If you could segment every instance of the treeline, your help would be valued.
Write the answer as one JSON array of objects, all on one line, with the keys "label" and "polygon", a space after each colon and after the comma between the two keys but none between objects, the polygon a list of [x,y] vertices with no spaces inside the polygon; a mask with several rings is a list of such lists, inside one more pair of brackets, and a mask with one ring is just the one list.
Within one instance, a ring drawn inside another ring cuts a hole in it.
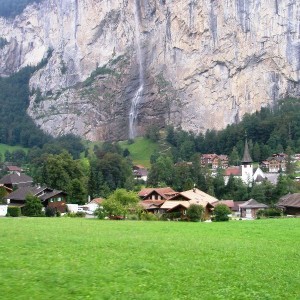
[{"label": "treeline", "polygon": [[20,14],[25,9],[28,4],[35,3],[39,3],[43,1],[44,0],[0,0],[0,17],[11,18],[12,18]]},{"label": "treeline", "polygon": [[52,50],[49,50],[46,58],[41,61],[37,66],[28,66],[22,69],[18,72],[8,77],[4,77],[0,78],[0,104],[1,102],[0,111],[0,143],[11,145],[20,145],[24,147],[32,147],[36,146],[40,147],[54,139],[52,137],[46,134],[39,128],[35,124],[31,118],[27,114],[27,109],[29,105],[29,98],[30,94],[29,87],[29,80],[33,73],[46,65],[48,60],[52,54]]},{"label": "treeline", "polygon": [[138,183],[134,181],[131,162],[123,156],[123,150],[117,144],[105,143],[101,146],[95,146],[93,151],[85,152],[86,156],[80,159],[75,159],[66,150],[58,154],[51,154],[46,152],[37,154],[30,151],[28,155],[32,155],[29,166],[30,173],[33,177],[35,182],[44,185],[57,189],[66,191],[68,194],[68,198],[71,203],[86,203],[89,195],[91,198],[102,197],[107,197],[115,190],[121,188],[125,188],[129,190],[139,189]]},{"label": "treeline", "polygon": [[166,131],[166,140],[173,146],[172,150],[172,154],[175,161],[185,161],[190,160],[195,153],[211,153],[233,155],[235,161],[241,158],[244,148],[245,137],[247,136],[251,153],[255,161],[260,161],[265,159],[272,154],[287,151],[288,146],[292,152],[300,152],[300,99],[289,98],[280,101],[276,107],[272,108],[262,108],[261,111],[251,114],[246,114],[243,119],[239,124],[228,125],[226,129],[219,131],[213,130],[209,130],[204,134],[196,135],[190,132],[186,132],[182,130],[176,130],[172,127],[168,127]]}]

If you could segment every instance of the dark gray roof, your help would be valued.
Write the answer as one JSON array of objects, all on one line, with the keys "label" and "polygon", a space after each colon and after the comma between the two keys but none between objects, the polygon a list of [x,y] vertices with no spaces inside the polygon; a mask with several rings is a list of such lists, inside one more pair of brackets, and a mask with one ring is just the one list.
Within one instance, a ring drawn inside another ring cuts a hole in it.
[{"label": "dark gray roof", "polygon": [[17,174],[18,173],[12,173],[14,174],[9,174],[1,178],[0,181],[1,184],[13,184],[28,183],[32,183],[33,181],[32,177],[29,176],[25,174],[21,173]]},{"label": "dark gray roof", "polygon": [[34,186],[28,186],[24,187],[21,187],[19,188],[15,191],[6,196],[5,199],[9,199],[14,200],[24,201],[27,195],[32,194],[32,195],[36,195],[43,191],[45,188]]},{"label": "dark gray roof", "polygon": [[268,206],[262,203],[260,203],[253,199],[251,199],[247,201],[243,204],[239,205],[240,208],[268,208]]},{"label": "dark gray roof", "polygon": [[55,196],[62,194],[66,195],[68,194],[64,192],[59,190],[53,190],[53,191],[46,193],[39,197],[42,201],[44,201],[48,199],[53,198]]},{"label": "dark gray roof", "polygon": [[284,196],[280,198],[279,203],[278,201],[277,206],[290,207],[299,207],[300,209],[300,193],[295,193],[293,194],[289,194]]},{"label": "dark gray roof", "polygon": [[250,155],[249,150],[247,139],[246,138],[245,144],[244,153],[242,161],[242,163],[249,163],[253,162],[253,161]]},{"label": "dark gray roof", "polygon": [[62,191],[52,189],[47,187],[32,186],[28,186],[26,187],[22,187],[11,193],[4,198],[17,201],[25,201],[26,197],[26,196],[30,195],[30,194],[38,197],[43,201],[44,201],[53,197],[57,195],[62,194],[66,195],[68,194]]}]

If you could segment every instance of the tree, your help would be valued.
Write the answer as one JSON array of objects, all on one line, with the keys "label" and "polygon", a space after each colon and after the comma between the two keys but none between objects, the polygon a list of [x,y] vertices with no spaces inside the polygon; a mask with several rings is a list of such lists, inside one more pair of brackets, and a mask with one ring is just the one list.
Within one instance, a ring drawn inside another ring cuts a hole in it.
[{"label": "tree", "polygon": [[26,216],[37,217],[42,215],[42,209],[43,205],[41,204],[41,200],[37,197],[30,194],[26,196],[25,201],[25,205],[23,210],[23,214]]},{"label": "tree", "polygon": [[229,164],[232,165],[236,165],[234,166],[240,165],[240,159],[239,154],[236,147],[233,147],[232,151],[229,157]]},{"label": "tree", "polygon": [[174,165],[172,160],[170,157],[163,155],[158,158],[156,162],[152,165],[148,175],[148,185],[151,186],[157,186],[161,184],[163,182],[167,185],[172,185],[174,180],[173,176],[174,172]]},{"label": "tree", "polygon": [[108,199],[103,202],[103,207],[109,216],[122,216],[125,218],[128,213],[136,213],[140,211],[139,199],[136,193],[127,191],[124,189],[117,189],[114,193],[109,196]]},{"label": "tree", "polygon": [[86,189],[82,181],[81,181],[77,178],[73,179],[72,179],[68,188],[69,193],[69,197],[72,203],[83,204],[84,204],[87,197],[87,194]]},{"label": "tree", "polygon": [[228,215],[232,213],[231,212],[229,208],[224,204],[219,204],[215,206],[214,211],[214,220],[217,222],[224,221],[228,221],[229,219]]},{"label": "tree", "polygon": [[187,212],[186,214],[189,220],[190,221],[195,222],[199,222],[202,218],[203,213],[204,209],[203,206],[195,204],[191,204],[189,208],[188,207]]},{"label": "tree", "polygon": [[259,162],[261,159],[261,153],[259,144],[256,142],[253,147],[252,155],[253,159],[255,162]]},{"label": "tree", "polygon": [[6,200],[4,198],[7,194],[7,193],[6,189],[2,186],[0,188],[0,204],[6,204]]},{"label": "tree", "polygon": [[150,141],[157,142],[160,138],[159,127],[156,125],[151,125],[147,127],[146,130],[145,136],[146,138],[152,140]]}]

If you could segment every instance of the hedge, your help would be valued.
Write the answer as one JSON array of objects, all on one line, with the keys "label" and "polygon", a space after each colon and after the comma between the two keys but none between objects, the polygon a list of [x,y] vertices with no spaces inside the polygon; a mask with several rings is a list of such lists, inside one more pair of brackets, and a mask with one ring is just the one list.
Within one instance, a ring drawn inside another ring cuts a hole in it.
[{"label": "hedge", "polygon": [[18,217],[21,216],[21,211],[20,207],[8,206],[7,213],[7,215],[14,217]]}]

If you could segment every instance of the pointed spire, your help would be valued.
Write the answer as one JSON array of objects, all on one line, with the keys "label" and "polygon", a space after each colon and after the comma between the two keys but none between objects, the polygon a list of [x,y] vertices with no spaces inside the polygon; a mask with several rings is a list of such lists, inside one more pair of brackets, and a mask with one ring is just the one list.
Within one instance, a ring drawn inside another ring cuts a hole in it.
[{"label": "pointed spire", "polygon": [[250,155],[249,150],[247,138],[246,139],[245,144],[244,153],[242,161],[243,164],[252,163],[253,161]]}]

